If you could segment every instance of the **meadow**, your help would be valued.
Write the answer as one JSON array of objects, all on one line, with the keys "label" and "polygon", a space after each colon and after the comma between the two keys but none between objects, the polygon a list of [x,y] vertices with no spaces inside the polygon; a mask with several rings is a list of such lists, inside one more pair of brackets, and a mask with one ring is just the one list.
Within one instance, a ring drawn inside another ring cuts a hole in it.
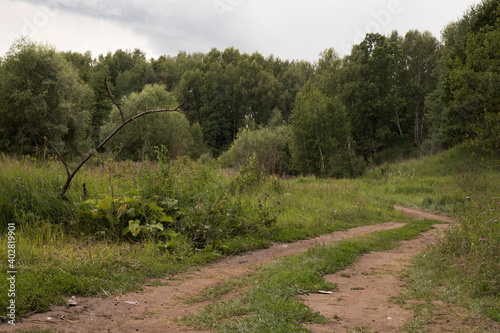
[{"label": "meadow", "polygon": [[[155,162],[117,162],[110,156],[102,155],[78,174],[68,193],[68,201],[57,198],[65,179],[65,171],[56,159],[26,157],[18,159],[2,155],[0,159],[0,227],[2,231],[0,253],[2,266],[0,277],[5,282],[8,276],[8,225],[15,224],[16,252],[16,314],[18,318],[49,309],[52,304],[64,305],[68,296],[106,296],[139,289],[150,279],[177,273],[194,266],[206,264],[219,258],[269,246],[273,242],[291,242],[339,230],[388,221],[408,222],[406,229],[344,244],[340,248],[309,250],[317,259],[297,258],[276,265],[308,267],[317,275],[326,273],[324,263],[352,257],[338,267],[343,267],[363,253],[391,248],[399,240],[415,237],[430,225],[429,221],[417,223],[392,208],[397,205],[445,214],[454,218],[453,226],[443,240],[425,256],[419,256],[408,277],[407,297],[428,299],[437,297],[461,305],[499,322],[500,246],[499,242],[500,176],[498,157],[481,153],[463,145],[434,156],[385,165],[371,169],[358,179],[320,179],[313,177],[282,178],[263,175],[255,161],[237,171],[219,168],[215,162],[201,163],[182,158],[171,162],[160,149]],[[249,311],[263,307],[262,291],[269,286],[277,287],[276,275],[262,272],[258,289],[252,289],[245,303]],[[298,276],[301,291],[327,287],[305,270]],[[271,305],[282,312],[289,306],[300,312],[303,321],[321,320],[296,303]],[[4,282],[0,287],[1,318],[7,321],[8,285]],[[255,314],[250,321],[274,323],[270,311]],[[280,287],[288,300],[300,291]],[[276,268],[289,282],[294,272]]]}]

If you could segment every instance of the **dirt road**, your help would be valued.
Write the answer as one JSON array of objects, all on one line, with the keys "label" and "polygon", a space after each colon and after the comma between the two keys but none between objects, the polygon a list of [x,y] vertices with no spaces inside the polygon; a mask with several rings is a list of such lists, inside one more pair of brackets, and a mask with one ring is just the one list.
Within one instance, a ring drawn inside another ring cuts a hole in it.
[{"label": "dirt road", "polygon": [[[160,286],[146,286],[139,292],[104,298],[77,298],[78,305],[73,307],[56,307],[49,312],[37,314],[23,320],[14,327],[2,324],[0,331],[11,332],[20,329],[49,329],[59,332],[203,332],[174,324],[170,320],[202,310],[208,303],[189,304],[184,301],[197,294],[206,287],[213,286],[231,277],[243,276],[253,272],[252,266],[273,261],[277,258],[301,253],[316,245],[332,243],[371,232],[399,228],[404,224],[393,222],[361,227],[325,235],[316,238],[289,244],[277,244],[267,249],[251,252],[237,256],[228,257],[210,265],[162,280]],[[381,332],[394,332],[409,318],[410,313],[387,301],[389,297],[397,295],[402,282],[399,277],[410,263],[411,258],[422,251],[436,240],[436,235],[445,228],[447,224],[438,224],[434,230],[425,233],[415,240],[402,242],[400,247],[391,251],[373,253],[363,256],[355,265],[337,274],[326,276],[326,281],[338,283],[339,290],[331,294],[313,294],[303,297],[304,302],[314,310],[320,312],[328,318],[340,318],[327,325],[309,325],[312,332],[344,332],[358,326]],[[418,220],[428,218],[449,222],[448,218],[408,209],[395,207]]]}]

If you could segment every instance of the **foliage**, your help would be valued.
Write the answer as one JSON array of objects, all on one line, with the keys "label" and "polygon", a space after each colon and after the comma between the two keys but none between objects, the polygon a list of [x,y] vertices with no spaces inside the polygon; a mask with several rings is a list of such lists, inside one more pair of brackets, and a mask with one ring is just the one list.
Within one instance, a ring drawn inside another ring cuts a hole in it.
[{"label": "foliage", "polygon": [[203,154],[207,152],[208,149],[205,141],[203,135],[203,131],[200,124],[197,122],[193,124],[192,124],[190,128],[190,132],[192,140],[189,149],[191,158],[196,159],[200,158]]},{"label": "foliage", "polygon": [[75,155],[87,149],[89,143],[86,138],[89,130],[90,109],[92,101],[92,92],[86,84],[82,83],[75,69],[52,47],[32,42],[26,39],[19,39],[12,46],[3,60],[0,67],[0,116],[2,120],[0,127],[0,147],[1,151],[24,154],[35,153],[37,149],[41,151],[44,144],[43,137],[47,137],[58,149],[61,153]]},{"label": "foliage", "polygon": [[256,130],[244,129],[240,130],[235,141],[229,149],[220,156],[218,160],[223,167],[229,167],[238,169],[248,163],[250,157],[254,156],[261,167],[269,174],[283,174],[289,172],[290,156],[289,148],[290,130],[288,126],[267,126]]},{"label": "foliage", "polygon": [[291,149],[293,162],[299,173],[306,174],[316,174],[322,176],[330,176],[343,177],[351,175],[351,159],[349,146],[350,134],[350,123],[345,108],[338,98],[330,98],[326,96],[313,86],[309,86],[297,96],[291,119]]},{"label": "foliage", "polygon": [[115,198],[108,196],[99,200],[91,199],[86,201],[82,208],[90,210],[93,219],[110,231],[115,237],[124,236],[156,236],[161,237],[163,236],[175,238],[176,236],[174,231],[167,229],[182,215],[178,208],[178,201],[166,198],[158,203],[145,201],[144,199],[138,196],[131,197]]},{"label": "foliage", "polygon": [[[169,149],[171,159],[180,156],[187,155],[192,140],[191,136],[189,123],[184,115],[178,112],[166,112],[140,118],[135,122],[128,125],[115,135],[108,143],[108,149],[117,153],[118,158],[123,159],[142,160],[154,157],[154,147],[158,147],[164,145]],[[121,107],[124,111],[124,117],[127,119],[141,112],[154,109],[172,109],[176,107],[177,103],[173,95],[165,90],[161,85],[148,85],[139,93],[133,93],[122,99]],[[110,117],[110,121],[104,125],[101,131],[101,137],[104,138],[117,126],[123,121],[117,107],[114,107]]]},{"label": "foliage", "polygon": [[256,154],[249,156],[247,165],[242,167],[238,173],[236,178],[237,190],[250,190],[260,185],[264,177],[264,174],[258,162]]},{"label": "foliage", "polygon": [[357,142],[358,148],[366,160],[372,159],[376,152],[384,149],[407,143],[413,132],[404,126],[407,116],[403,113],[406,103],[400,82],[400,77],[403,73],[401,58],[401,50],[398,40],[398,36],[394,34],[390,38],[377,34],[367,34],[363,42],[353,48],[353,52],[346,60],[347,75],[354,77],[346,88],[343,99],[351,120],[354,140]]},{"label": "foliage", "polygon": [[486,125],[493,125],[492,129],[485,128],[487,132],[493,133],[494,125],[484,120],[489,117],[488,113],[493,116],[498,113],[499,89],[499,71],[498,60],[500,56],[498,44],[500,40],[499,28],[500,3],[496,0],[487,0],[473,7],[466,13],[462,19],[448,26],[445,31],[445,55],[443,59],[448,68],[440,73],[442,84],[440,94],[445,106],[435,110],[437,114],[441,113],[443,121],[442,134],[446,143],[452,145],[463,142],[470,137],[474,138],[479,134],[485,134],[477,131],[478,127]]},{"label": "foliage", "polygon": [[213,49],[205,55],[202,62],[197,62],[194,67],[184,72],[175,90],[179,100],[185,100],[189,98],[189,102],[185,105],[186,113],[191,123],[199,122],[203,129],[203,133],[209,147],[216,156],[220,155],[225,148],[229,147],[246,120],[250,119],[258,125],[265,125],[271,117],[275,108],[282,109],[285,117],[290,113],[289,109],[296,94],[305,81],[307,67],[303,64],[286,62],[275,58],[264,59],[258,52],[251,55],[243,54],[233,48],[229,48],[223,51]]},{"label": "foliage", "polygon": [[[98,145],[99,141],[99,133],[101,128],[105,121],[107,121],[112,108],[112,102],[103,86],[103,82],[105,78],[109,77],[109,70],[106,65],[93,59],[90,51],[88,51],[83,54],[76,52],[63,52],[62,54],[66,59],[70,63],[76,68],[81,79],[92,89],[94,97],[91,109],[90,130],[90,136],[94,145]],[[109,82],[110,89],[114,89],[113,85]]]},{"label": "foliage", "polygon": [[488,152],[494,154],[500,154],[500,112],[495,114],[493,113],[485,112],[480,121],[474,126],[475,138],[470,140],[472,145],[477,147],[483,151]]},{"label": "foliage", "polygon": [[427,31],[422,33],[416,30],[412,30],[407,33],[401,43],[403,62],[406,69],[403,72],[403,77],[400,82],[406,102],[406,109],[401,116],[405,118],[405,122],[401,124],[407,131],[411,127],[409,122],[413,122],[413,142],[415,146],[422,147],[425,138],[429,128],[428,113],[425,103],[426,96],[436,89],[437,79],[433,76],[433,72],[436,67],[439,56],[439,45],[438,40]]}]

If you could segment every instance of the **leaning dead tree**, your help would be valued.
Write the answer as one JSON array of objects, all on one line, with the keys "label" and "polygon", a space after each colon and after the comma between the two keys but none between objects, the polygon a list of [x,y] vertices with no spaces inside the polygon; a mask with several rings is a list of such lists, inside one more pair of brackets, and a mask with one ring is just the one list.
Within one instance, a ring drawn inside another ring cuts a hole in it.
[{"label": "leaning dead tree", "polygon": [[[86,162],[91,158],[115,135],[126,125],[131,122],[137,122],[137,119],[146,115],[156,113],[179,111],[188,100],[185,101],[174,109],[155,109],[142,112],[128,119],[125,119],[123,111],[121,107],[113,97],[108,87],[106,78],[104,81],[104,85],[107,92],[114,105],[118,108],[121,116],[122,122],[95,148],[89,151],[79,164],[75,168],[72,172],[70,172],[67,164],[62,156],[46,137],[43,138],[55,152],[61,161],[65,168],[67,176],[66,181],[59,195],[61,199],[67,200],[66,193],[70,187],[73,180],[76,175]],[[140,127],[142,132],[142,127],[137,123]]]}]

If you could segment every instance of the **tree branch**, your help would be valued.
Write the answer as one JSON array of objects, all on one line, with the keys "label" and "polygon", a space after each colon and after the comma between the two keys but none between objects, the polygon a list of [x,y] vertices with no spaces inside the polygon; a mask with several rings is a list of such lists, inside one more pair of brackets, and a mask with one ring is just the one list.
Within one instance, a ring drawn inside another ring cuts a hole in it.
[{"label": "tree branch", "polygon": [[119,111],[121,116],[122,122],[125,122],[124,114],[123,111],[120,106],[116,101],[112,95],[109,89],[107,82],[107,78],[105,78],[103,82],[104,85],[107,93],[111,100],[113,104],[117,107]]},{"label": "tree branch", "polygon": [[67,178],[66,182],[62,188],[60,195],[59,195],[61,199],[67,200],[66,193],[70,186],[73,179],[77,173],[89,159],[93,156],[115,135],[126,125],[131,122],[139,118],[149,114],[166,112],[181,111],[181,109],[189,100],[189,99],[185,101],[175,108],[173,109],[163,109],[151,110],[145,111],[132,117],[127,120],[124,119],[123,112],[121,108],[112,96],[108,88],[105,80],[103,81],[109,96],[113,102],[118,108],[121,114],[122,118],[122,123],[115,128],[96,148],[88,152],[81,162],[80,162],[70,175],[69,171],[67,166],[62,157],[53,146],[49,143],[61,160],[66,168],[67,172]]},{"label": "tree branch", "polygon": [[46,143],[52,148],[63,164],[65,168],[68,178],[70,174],[67,164],[62,156],[56,148],[52,144],[47,138],[47,137],[44,136],[43,138]]}]

